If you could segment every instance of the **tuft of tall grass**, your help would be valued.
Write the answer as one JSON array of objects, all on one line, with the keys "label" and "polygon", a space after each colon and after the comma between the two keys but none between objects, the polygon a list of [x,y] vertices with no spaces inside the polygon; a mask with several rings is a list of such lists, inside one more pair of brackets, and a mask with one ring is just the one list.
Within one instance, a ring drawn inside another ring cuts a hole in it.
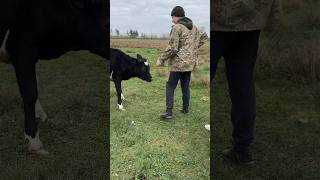
[{"label": "tuft of tall grass", "polygon": [[204,87],[210,87],[210,77],[208,76],[204,76],[196,77],[198,76],[193,76],[191,82],[191,86]]},{"label": "tuft of tall grass", "polygon": [[262,33],[258,54],[257,63],[257,72],[258,76],[264,76],[268,73],[268,76],[284,76],[290,79],[297,81],[309,82],[320,81],[320,54],[319,56],[320,48],[320,1],[316,0],[308,0],[304,1],[296,0],[284,0],[283,3],[284,14],[282,24],[278,31]]},{"label": "tuft of tall grass", "polygon": [[157,74],[159,77],[163,77],[168,76],[167,68],[163,67],[159,68],[160,67],[156,67],[157,69]]},{"label": "tuft of tall grass", "polygon": [[283,2],[282,0],[282,5],[285,12],[288,13],[289,13],[298,9],[302,7],[304,3],[304,1],[298,0],[284,0]]},{"label": "tuft of tall grass", "polygon": [[319,40],[308,41],[303,43],[292,43],[290,47],[285,47],[283,50],[273,43],[263,38],[262,37],[261,42],[259,49],[257,63],[257,73],[266,72],[270,74],[274,74],[283,75],[290,79],[297,81],[311,82],[320,81],[320,44]]},{"label": "tuft of tall grass", "polygon": [[320,29],[320,1],[308,0],[309,1],[305,1],[303,8],[306,9],[306,10],[303,17],[303,25],[312,28],[316,28]]},{"label": "tuft of tall grass", "polygon": [[289,52],[287,57],[288,63],[287,62],[288,72],[294,77],[301,77],[298,79],[301,79],[314,82],[315,81],[320,81],[320,50],[319,41],[314,41],[298,46],[294,46],[289,49]]}]

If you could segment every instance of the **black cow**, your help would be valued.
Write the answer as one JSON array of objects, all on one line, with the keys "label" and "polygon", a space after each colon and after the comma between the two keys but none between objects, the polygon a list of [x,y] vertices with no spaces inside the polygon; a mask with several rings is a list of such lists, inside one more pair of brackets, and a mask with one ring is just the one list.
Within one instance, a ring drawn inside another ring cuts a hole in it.
[{"label": "black cow", "polygon": [[35,106],[41,107],[37,100],[38,98],[36,74],[36,64],[39,59],[43,59],[48,60],[57,58],[65,53],[69,51],[87,50],[104,58],[109,60],[109,14],[108,16],[109,6],[107,0],[12,0],[0,0],[0,43],[1,47],[0,56],[4,57],[8,57],[14,67],[21,95],[23,100],[25,116],[25,136],[29,141],[29,151],[36,154],[47,154],[39,138],[37,121],[36,120],[37,114]]},{"label": "black cow", "polygon": [[111,47],[110,51],[111,59],[110,79],[114,81],[115,86],[117,94],[118,102],[118,109],[123,111],[124,110],[122,102],[125,99],[122,93],[121,81],[123,80],[127,80],[131,78],[137,77],[148,82],[152,82],[152,77],[150,73],[150,66],[146,59],[144,59],[141,55],[137,54],[137,58],[133,58],[129,56],[123,52],[117,49],[112,49]]}]

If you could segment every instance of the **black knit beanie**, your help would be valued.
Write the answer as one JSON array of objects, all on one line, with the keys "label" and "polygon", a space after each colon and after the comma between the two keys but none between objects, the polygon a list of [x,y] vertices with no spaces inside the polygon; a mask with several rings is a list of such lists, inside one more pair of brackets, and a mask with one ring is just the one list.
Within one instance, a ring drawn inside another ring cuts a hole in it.
[{"label": "black knit beanie", "polygon": [[185,13],[184,9],[180,6],[175,6],[177,7],[174,7],[171,13],[171,16],[181,17],[185,17]]}]

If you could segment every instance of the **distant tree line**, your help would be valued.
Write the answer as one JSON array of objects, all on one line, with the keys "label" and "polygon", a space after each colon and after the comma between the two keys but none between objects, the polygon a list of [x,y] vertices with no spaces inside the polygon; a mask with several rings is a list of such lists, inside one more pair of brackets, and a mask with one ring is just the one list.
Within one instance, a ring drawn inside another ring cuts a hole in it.
[{"label": "distant tree line", "polygon": [[126,33],[120,33],[120,30],[118,29],[112,29],[111,27],[110,32],[110,34],[112,38],[131,38],[150,39],[167,39],[169,36],[169,34],[164,34],[160,35],[156,34],[148,34],[141,32],[140,32],[137,30],[131,29],[126,31]]}]

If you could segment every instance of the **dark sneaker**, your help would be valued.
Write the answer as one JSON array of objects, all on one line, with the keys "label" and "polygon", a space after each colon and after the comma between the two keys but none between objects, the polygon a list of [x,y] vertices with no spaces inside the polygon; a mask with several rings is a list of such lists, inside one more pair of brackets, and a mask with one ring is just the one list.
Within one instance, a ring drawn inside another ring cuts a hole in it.
[{"label": "dark sneaker", "polygon": [[181,109],[180,112],[184,114],[188,114],[189,112],[189,110],[187,109]]},{"label": "dark sneaker", "polygon": [[164,112],[165,113],[160,113],[160,117],[165,120],[169,120],[172,119],[172,113]]},{"label": "dark sneaker", "polygon": [[237,163],[241,165],[249,166],[253,166],[255,162],[254,162],[252,158],[252,155],[249,151],[248,153],[244,152],[238,152],[233,149],[235,148],[227,148],[229,149],[225,149],[222,153],[223,158],[226,160],[228,160]]}]

